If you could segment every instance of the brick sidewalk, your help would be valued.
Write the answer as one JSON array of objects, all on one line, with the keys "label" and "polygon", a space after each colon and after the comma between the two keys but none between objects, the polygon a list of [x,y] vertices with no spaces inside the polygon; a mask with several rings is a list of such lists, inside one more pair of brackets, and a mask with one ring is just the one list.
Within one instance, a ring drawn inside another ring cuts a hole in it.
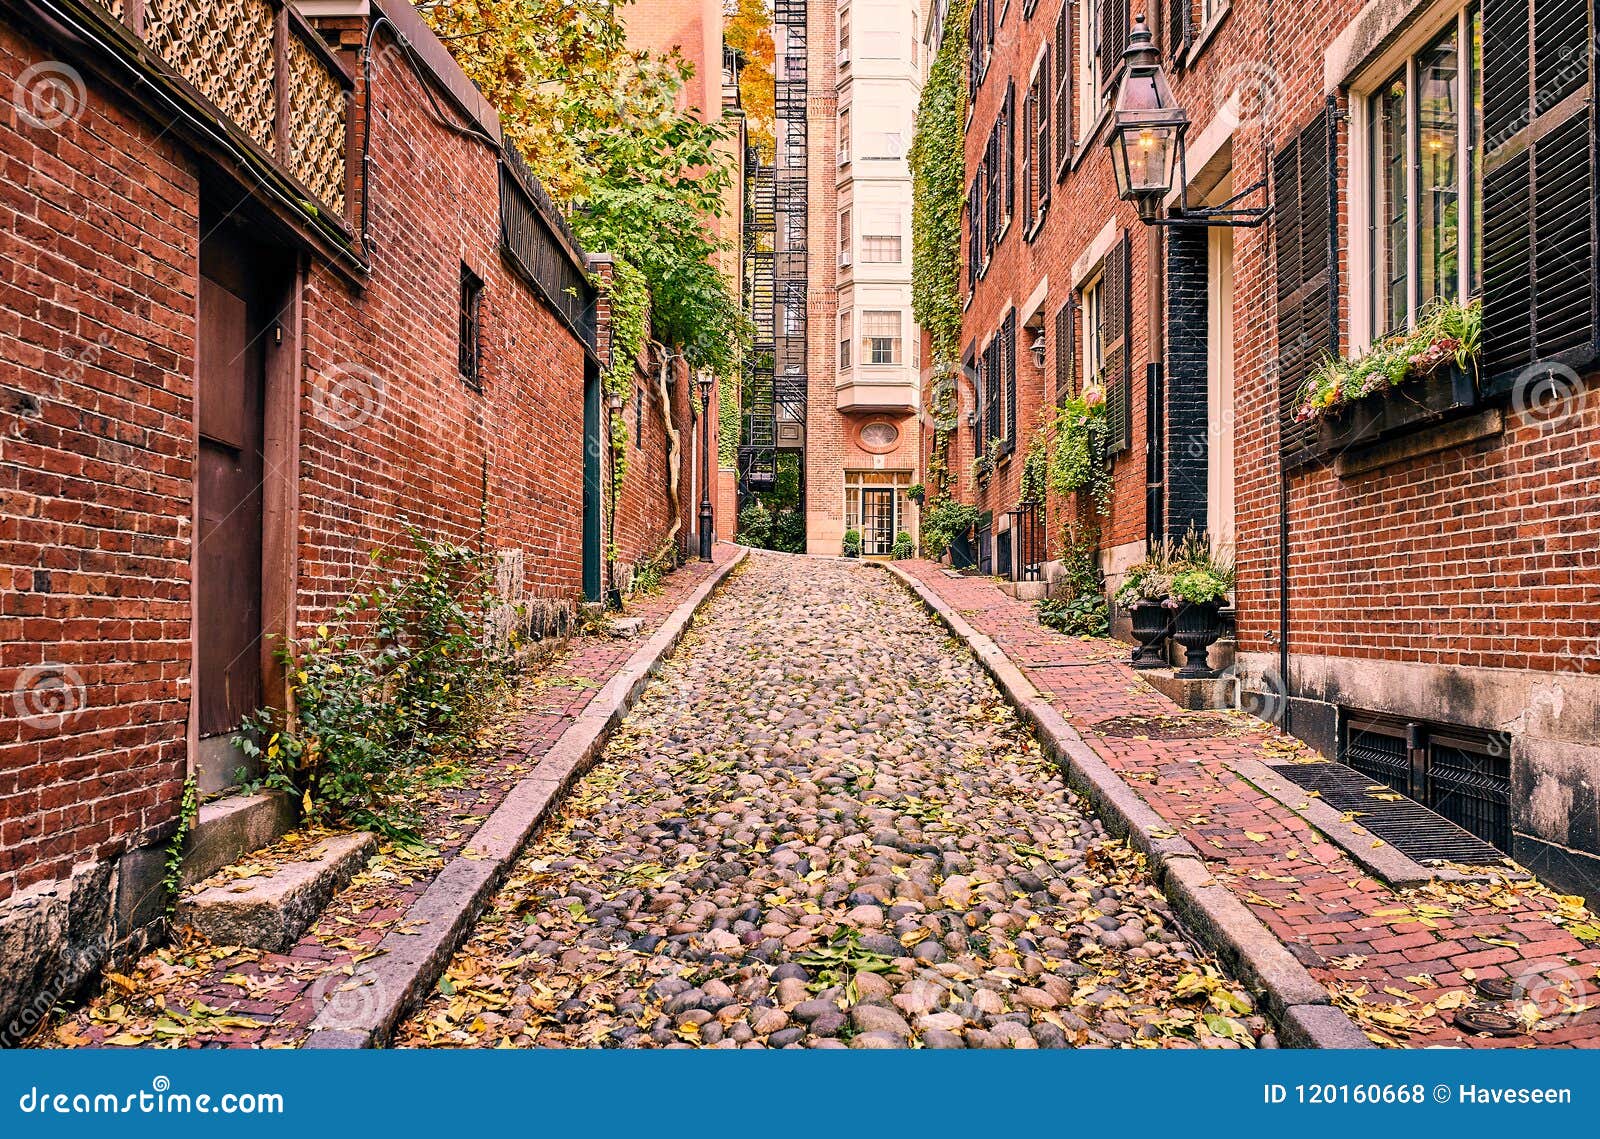
[{"label": "brick sidewalk", "polygon": [[736,557],[739,548],[721,542],[711,566],[693,560],[668,576],[658,594],[630,599],[627,614],[644,618],[638,639],[581,636],[525,675],[517,695],[518,707],[503,725],[503,739],[485,747],[476,763],[468,757],[458,785],[441,786],[425,808],[421,833],[429,849],[413,852],[387,845],[334,900],[287,955],[183,941],[145,956],[129,976],[109,973],[100,995],[35,1041],[43,1045],[99,1046],[292,1047],[303,1042],[321,1005],[346,986],[357,965],[368,959],[450,858],[463,848],[483,821],[585,710],[603,686],[713,571]]},{"label": "brick sidewalk", "polygon": [[[1204,854],[1210,874],[1249,907],[1376,1042],[1411,1047],[1600,1046],[1600,947],[1577,939],[1563,924],[1591,923],[1589,915],[1537,884],[1501,881],[1491,884],[1435,884],[1397,891],[1369,874],[1295,812],[1242,779],[1234,769],[1241,759],[1281,761],[1298,743],[1238,713],[1184,713],[1127,667],[1128,648],[1117,643],[1067,637],[1039,625],[1033,604],[1007,597],[986,577],[950,577],[935,563],[919,561],[898,564],[1003,650],[1094,751],[1180,835]],[[1517,978],[1540,1015],[1529,1032],[1510,1037],[1467,1036],[1451,1024],[1454,1006],[1474,1002],[1473,982],[1495,977]]]}]

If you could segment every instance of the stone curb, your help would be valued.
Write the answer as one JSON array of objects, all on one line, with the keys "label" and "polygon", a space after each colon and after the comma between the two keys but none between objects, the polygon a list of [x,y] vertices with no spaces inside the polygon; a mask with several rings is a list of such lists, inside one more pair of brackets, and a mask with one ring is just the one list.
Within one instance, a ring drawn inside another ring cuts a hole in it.
[{"label": "stone curb", "polygon": [[1368,1048],[1374,1046],[1343,1011],[1333,1006],[1328,992],[1251,911],[1226,888],[1214,883],[1199,851],[1175,833],[1141,796],[1098,756],[989,636],[979,633],[946,602],[905,571],[892,564],[880,563],[969,649],[1061,765],[1070,785],[1084,794],[1112,833],[1124,838],[1150,858],[1154,875],[1181,918],[1229,965],[1262,994],[1280,1029],[1280,1043],[1302,1048]]},{"label": "stone curb", "polygon": [[484,906],[526,844],[565,791],[595,761],[614,730],[690,626],[696,614],[749,554],[742,548],[731,561],[719,567],[685,599],[598,692],[524,779],[515,785],[455,858],[449,861],[379,945],[377,956],[357,966],[350,981],[337,991],[322,994],[328,1000],[311,1025],[311,1033],[302,1047],[347,1049],[385,1047],[406,1012],[435,985]]}]

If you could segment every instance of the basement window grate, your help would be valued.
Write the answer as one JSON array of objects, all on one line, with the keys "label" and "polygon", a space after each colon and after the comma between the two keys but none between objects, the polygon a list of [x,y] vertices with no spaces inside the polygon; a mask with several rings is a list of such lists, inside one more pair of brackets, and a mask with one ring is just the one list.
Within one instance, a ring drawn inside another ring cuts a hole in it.
[{"label": "basement window grate", "polygon": [[1505,856],[1502,851],[1415,800],[1398,795],[1391,786],[1342,763],[1324,762],[1279,766],[1273,770],[1296,785],[1316,793],[1330,808],[1353,816],[1353,822],[1416,861],[1440,860],[1484,865],[1502,862]]}]

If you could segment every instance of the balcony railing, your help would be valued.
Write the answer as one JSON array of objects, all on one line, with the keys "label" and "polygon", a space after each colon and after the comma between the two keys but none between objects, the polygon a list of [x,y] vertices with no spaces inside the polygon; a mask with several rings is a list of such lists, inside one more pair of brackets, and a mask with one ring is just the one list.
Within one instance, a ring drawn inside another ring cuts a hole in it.
[{"label": "balcony railing", "polygon": [[351,78],[333,52],[299,14],[281,0],[93,0],[102,9],[144,43],[156,57],[307,192],[308,202],[348,226]]}]

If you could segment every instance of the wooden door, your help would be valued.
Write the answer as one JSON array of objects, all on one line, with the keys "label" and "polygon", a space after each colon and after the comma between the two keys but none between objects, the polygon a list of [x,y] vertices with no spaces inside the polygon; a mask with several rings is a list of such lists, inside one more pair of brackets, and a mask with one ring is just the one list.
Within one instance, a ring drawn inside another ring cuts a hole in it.
[{"label": "wooden door", "polygon": [[[198,447],[196,484],[198,522],[194,566],[198,735],[203,739],[228,735],[262,703],[262,590],[265,319],[262,305],[250,283],[247,250],[223,239],[209,239],[202,245],[197,356]],[[224,782],[239,762],[228,763],[228,752],[206,748],[222,766],[206,783]]]}]

